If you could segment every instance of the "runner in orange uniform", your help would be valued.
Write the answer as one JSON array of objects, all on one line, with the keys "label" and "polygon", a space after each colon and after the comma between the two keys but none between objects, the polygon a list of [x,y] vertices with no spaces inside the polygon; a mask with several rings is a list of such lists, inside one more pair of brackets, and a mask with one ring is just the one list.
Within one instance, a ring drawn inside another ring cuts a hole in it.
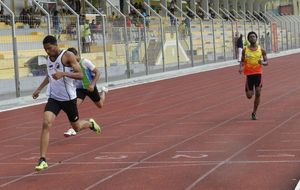
[{"label": "runner in orange uniform", "polygon": [[262,46],[257,45],[257,35],[256,33],[252,31],[253,32],[249,32],[247,38],[250,44],[251,45],[247,46],[243,49],[242,56],[242,60],[240,64],[239,71],[240,75],[243,71],[246,76],[246,83],[245,87],[246,95],[248,99],[251,99],[254,94],[254,88],[255,90],[255,97],[253,111],[251,115],[252,120],[256,120],[257,119],[256,115],[257,109],[259,105],[262,85],[262,71],[263,73],[262,65],[268,65],[267,59],[266,52],[265,50],[260,47]]}]

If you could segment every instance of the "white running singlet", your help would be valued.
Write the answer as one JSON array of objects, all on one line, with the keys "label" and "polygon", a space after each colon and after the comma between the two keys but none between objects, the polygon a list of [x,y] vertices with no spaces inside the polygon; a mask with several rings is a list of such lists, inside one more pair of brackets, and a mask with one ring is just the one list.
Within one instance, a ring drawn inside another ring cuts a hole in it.
[{"label": "white running singlet", "polygon": [[67,77],[61,77],[63,78],[57,80],[53,79],[52,75],[58,71],[63,72],[73,72],[73,68],[71,67],[66,67],[62,62],[62,57],[66,51],[64,49],[53,63],[48,56],[47,70],[48,72],[49,86],[49,98],[52,98],[59,101],[67,101],[72,100],[76,98],[76,88],[74,82],[75,80],[71,78]]}]

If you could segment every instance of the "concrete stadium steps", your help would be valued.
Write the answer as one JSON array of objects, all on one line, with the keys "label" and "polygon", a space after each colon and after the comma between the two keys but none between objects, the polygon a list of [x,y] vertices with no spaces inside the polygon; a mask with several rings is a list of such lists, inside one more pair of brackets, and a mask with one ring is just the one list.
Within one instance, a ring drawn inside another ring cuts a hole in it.
[{"label": "concrete stadium steps", "polygon": [[[128,43],[128,48],[127,50],[124,44],[107,44],[107,49],[106,53],[107,59],[107,64],[108,66],[112,66],[118,64],[125,64],[126,56],[126,51],[129,51],[129,57],[134,49],[138,48],[138,50],[140,54],[139,60],[141,60],[144,55],[144,47],[143,43],[139,44],[139,45],[135,43],[130,43],[129,45]],[[103,67],[105,66],[104,59],[103,47],[99,45],[95,46],[95,45],[91,47],[91,51],[94,53],[84,53],[83,52],[82,57],[88,58],[90,60],[94,63],[96,67]],[[131,59],[130,56],[129,59]]]},{"label": "concrete stadium steps", "polygon": [[[22,58],[31,58],[38,55],[44,55],[46,54],[44,50],[45,49],[33,49],[31,50],[18,50],[18,55],[19,59]],[[1,63],[1,59],[13,59],[13,51],[0,51],[0,61]]]},{"label": "concrete stadium steps", "polygon": [[[213,45],[213,34],[212,29],[211,22],[207,22],[203,25],[203,29],[204,49],[204,55],[206,59],[212,60],[213,58],[213,54],[214,50]],[[216,49],[215,47],[217,61],[219,59],[223,59],[224,57],[224,53],[223,32],[223,28],[221,23],[217,23],[215,26],[215,32],[214,30],[215,37]],[[202,59],[202,45],[200,27],[200,23],[193,23],[192,27],[193,41],[193,47],[196,52],[195,53],[197,58],[194,59]],[[233,50],[233,44],[231,23],[225,23],[225,38],[226,56],[231,55]],[[189,36],[186,40],[187,41],[189,47]]]},{"label": "concrete stadium steps", "polygon": [[[10,68],[2,69],[0,67],[0,79],[13,79],[15,75],[15,71],[14,68]],[[19,77],[32,76],[32,74],[30,72],[28,67],[19,67]]]},{"label": "concrete stadium steps", "polygon": [[5,24],[5,22],[0,22],[0,27],[1,31],[3,29],[9,29],[12,27],[9,25]]},{"label": "concrete stadium steps", "polygon": [[[42,33],[47,34],[47,29],[39,28],[16,28],[15,32],[17,36],[18,35],[29,35],[35,32],[39,32]],[[12,35],[12,29],[11,27],[6,29],[1,29],[1,31],[0,36],[11,35]]]},{"label": "concrete stadium steps", "polygon": [[[23,29],[19,28],[16,30],[18,46],[18,53],[20,69],[20,74],[22,71],[22,76],[30,76],[31,74],[24,64],[32,57],[39,55],[45,55],[42,45],[42,39],[47,34],[46,30],[41,28],[37,29]],[[1,40],[0,43],[0,70],[11,70],[7,74],[0,72],[1,76],[13,76],[13,58],[12,48],[6,48],[11,46],[11,27],[0,22],[0,26],[6,27],[0,33]],[[139,60],[141,61],[145,53],[143,42],[139,44],[135,43],[129,44],[129,48],[127,50],[124,44],[112,44],[108,41],[107,46],[107,52],[108,66],[116,64],[125,64],[125,52],[129,50],[129,56],[132,56],[133,49],[138,49],[139,53]],[[205,55],[204,56],[210,60],[214,51],[213,46],[212,24],[210,20],[202,22],[203,26],[204,48]],[[98,67],[104,67],[104,56],[102,43],[92,44],[91,51],[96,53],[83,53],[82,56],[91,60]],[[202,58],[202,47],[200,28],[200,21],[192,21],[193,50],[196,52],[195,59],[199,59]],[[224,53],[223,34],[222,24],[220,20],[215,20],[214,25],[215,29],[216,55],[217,59],[221,59]],[[225,40],[226,54],[230,54],[233,49],[231,22],[225,22]],[[165,40],[174,40],[175,36],[175,30],[173,30],[173,36],[171,33],[170,20],[167,16],[163,21]],[[62,33],[61,38],[60,47],[64,49],[72,46],[77,47],[77,44],[75,40],[71,40],[69,35]],[[150,25],[149,34],[156,33],[156,39],[160,31],[159,28],[160,27],[158,18],[151,18]],[[284,28],[281,39],[280,27],[278,24],[278,40],[280,48],[282,43],[286,47],[286,32]],[[244,35],[244,24],[242,20],[236,25],[234,25],[234,30]],[[189,36],[187,36],[184,41],[187,44],[183,44],[185,51],[190,46]],[[246,32],[251,31],[251,23],[247,22],[246,25]],[[260,24],[260,33],[264,35],[264,25]],[[288,32],[288,38],[293,40],[293,44],[296,38]],[[253,30],[257,30],[257,24],[253,25]],[[267,32],[270,32],[270,27],[268,24],[267,28]],[[178,22],[182,22],[180,18]]]},{"label": "concrete stadium steps", "polygon": [[16,28],[24,28],[25,24],[21,22],[16,22]]},{"label": "concrete stadium steps", "polygon": [[[29,28],[28,24],[24,24],[23,22],[18,22],[18,21],[15,23],[16,29],[23,29],[27,27],[28,28]],[[4,23],[6,22],[0,22],[0,29],[11,29],[11,26],[6,24]],[[48,27],[47,23],[44,23],[42,22],[39,27],[40,28],[48,29],[46,28]],[[28,30],[27,28],[26,30]]]},{"label": "concrete stadium steps", "polygon": [[[0,59],[0,69],[9,69],[14,67],[14,60],[12,59]],[[20,67],[25,67],[26,65],[25,63],[31,58],[26,57],[28,58],[20,58],[18,59],[18,63]]]},{"label": "concrete stadium steps", "polygon": [[[7,56],[5,57],[11,57],[4,59],[0,59],[0,79],[9,79],[14,77],[14,62],[12,52],[5,52]],[[39,55],[45,55],[44,50],[40,50],[36,51],[37,50],[31,50],[33,51],[22,52],[22,55],[27,54],[27,56],[18,59],[19,69],[20,74],[19,72],[20,77],[31,76],[33,76],[26,62],[33,57]],[[81,57],[85,57],[91,60],[96,66],[97,67],[104,67],[104,61],[103,54],[95,53],[85,53],[81,55],[83,56]],[[111,61],[112,59],[115,55],[109,54],[108,52],[108,56]]]},{"label": "concrete stadium steps", "polygon": [[[46,35],[42,32],[31,32],[31,34],[25,35],[17,35],[16,38],[17,43],[24,43],[36,42],[41,44],[45,36]],[[10,35],[2,35],[1,38],[0,45],[3,44],[11,44],[12,42],[12,36]],[[71,40],[71,36],[70,36],[67,34],[61,34],[60,40],[62,41],[66,41]]]},{"label": "concrete stadium steps", "polygon": [[[44,34],[33,34],[29,35],[17,35],[16,38],[17,42],[42,42],[43,38],[44,38]],[[12,42],[12,38],[10,34],[10,36],[6,35],[8,36],[1,36],[1,40],[0,44],[4,44],[6,43],[11,44]]]}]

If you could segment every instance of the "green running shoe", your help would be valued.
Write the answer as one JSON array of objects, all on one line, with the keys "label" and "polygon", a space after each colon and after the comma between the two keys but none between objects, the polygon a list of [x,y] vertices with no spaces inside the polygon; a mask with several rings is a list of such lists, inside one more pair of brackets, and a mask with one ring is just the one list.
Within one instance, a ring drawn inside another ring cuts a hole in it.
[{"label": "green running shoe", "polygon": [[48,165],[46,161],[43,160],[38,162],[40,163],[36,166],[35,165],[35,170],[38,171],[44,170],[44,169],[48,168]]},{"label": "green running shoe", "polygon": [[89,121],[92,125],[92,127],[90,129],[94,131],[98,134],[102,133],[101,132],[101,127],[96,123],[94,119],[90,119]]}]

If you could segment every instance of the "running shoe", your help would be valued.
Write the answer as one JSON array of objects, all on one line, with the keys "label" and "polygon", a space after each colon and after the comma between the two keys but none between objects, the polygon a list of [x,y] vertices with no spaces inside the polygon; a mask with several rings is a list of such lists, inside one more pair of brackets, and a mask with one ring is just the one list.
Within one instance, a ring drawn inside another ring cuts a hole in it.
[{"label": "running shoe", "polygon": [[44,169],[48,168],[48,165],[46,161],[41,159],[40,160],[37,166],[35,166],[35,170],[38,171],[44,170]]},{"label": "running shoe", "polygon": [[96,123],[94,119],[90,119],[89,121],[92,125],[93,126],[89,128],[94,131],[98,134],[102,133],[101,132],[101,127]]},{"label": "running shoe", "polygon": [[253,112],[251,115],[252,120],[257,120],[256,113]]},{"label": "running shoe", "polygon": [[75,136],[77,134],[75,130],[73,128],[69,128],[65,133],[64,131],[64,136],[66,137]]}]

